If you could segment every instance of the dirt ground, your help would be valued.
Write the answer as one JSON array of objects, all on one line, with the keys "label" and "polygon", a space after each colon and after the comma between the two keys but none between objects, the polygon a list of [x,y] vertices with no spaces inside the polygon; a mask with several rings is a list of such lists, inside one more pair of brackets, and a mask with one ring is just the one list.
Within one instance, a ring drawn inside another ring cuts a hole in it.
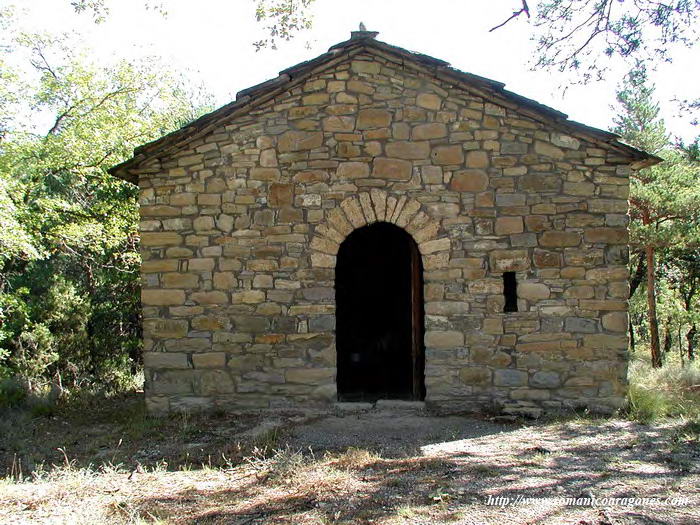
[{"label": "dirt ground", "polygon": [[213,415],[154,419],[139,413],[137,398],[118,401],[134,410],[120,419],[106,409],[91,415],[45,418],[31,430],[0,425],[0,467],[5,469],[0,486],[0,523],[83,523],[370,524],[422,524],[445,523],[482,524],[700,524],[700,429],[697,424],[674,420],[663,424],[643,425],[623,420],[574,418],[545,422],[504,422],[460,416],[436,417],[409,411],[370,411],[365,413]]}]

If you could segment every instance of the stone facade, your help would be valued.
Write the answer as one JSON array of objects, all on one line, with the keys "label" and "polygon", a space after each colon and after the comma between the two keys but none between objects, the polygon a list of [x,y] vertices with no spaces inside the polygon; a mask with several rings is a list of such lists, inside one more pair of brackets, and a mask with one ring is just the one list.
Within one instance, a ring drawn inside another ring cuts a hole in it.
[{"label": "stone facade", "polygon": [[[214,119],[176,145],[114,169],[117,174],[139,177],[140,195],[146,400],[151,411],[211,408],[323,407],[336,402],[334,270],[339,244],[355,229],[378,220],[404,227],[418,244],[423,264],[425,325],[425,402],[445,411],[484,410],[532,414],[577,406],[607,413],[623,405],[626,394],[627,350],[627,217],[630,165],[645,156],[562,118],[478,82],[461,81],[368,40],[344,48],[280,87],[267,90]],[[518,312],[504,313],[503,272],[516,272]]]}]

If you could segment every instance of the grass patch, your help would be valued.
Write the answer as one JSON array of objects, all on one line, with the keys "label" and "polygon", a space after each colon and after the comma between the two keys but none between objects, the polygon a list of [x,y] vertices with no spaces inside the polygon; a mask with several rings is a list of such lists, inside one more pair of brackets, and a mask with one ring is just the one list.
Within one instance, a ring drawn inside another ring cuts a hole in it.
[{"label": "grass patch", "polygon": [[381,460],[380,455],[372,451],[366,449],[354,447],[351,447],[341,453],[329,454],[328,457],[332,465],[338,468],[346,470],[360,470],[371,464],[373,464]]},{"label": "grass patch", "polygon": [[[247,416],[231,415],[224,418],[213,418],[207,414],[174,414],[162,417],[152,416],[146,412],[142,392],[129,392],[106,396],[100,394],[75,396],[54,405],[50,415],[39,415],[26,403],[13,407],[0,409],[0,477],[10,477],[17,480],[29,479],[38,472],[61,468],[69,461],[77,468],[93,465],[123,465],[127,470],[157,468],[172,470],[183,468],[228,467],[242,463],[244,457],[253,448],[253,444],[241,444],[229,437],[254,425],[260,417],[251,414]],[[268,437],[267,444],[272,444],[276,439]]]},{"label": "grass patch", "polygon": [[673,363],[667,363],[663,368],[655,369],[643,361],[635,361],[631,363],[629,375],[629,403],[627,415],[631,419],[643,423],[647,423],[670,417],[681,417],[694,421],[700,421],[700,363],[693,363],[683,366]]},{"label": "grass patch", "polygon": [[285,481],[300,473],[303,468],[307,466],[314,457],[307,458],[300,449],[294,449],[286,445],[285,447],[273,450],[254,448],[250,456],[246,457],[245,460],[253,470],[257,472],[259,477],[275,482]]}]

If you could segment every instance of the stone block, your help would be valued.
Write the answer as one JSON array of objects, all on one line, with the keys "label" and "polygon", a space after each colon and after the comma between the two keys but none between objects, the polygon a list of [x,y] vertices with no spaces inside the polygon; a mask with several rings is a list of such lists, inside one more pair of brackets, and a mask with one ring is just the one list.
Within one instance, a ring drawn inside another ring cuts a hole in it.
[{"label": "stone block", "polygon": [[373,108],[366,109],[362,109],[358,112],[357,123],[357,130],[364,130],[390,127],[392,120],[392,115],[388,110]]},{"label": "stone block", "polygon": [[232,295],[232,304],[257,304],[261,303],[265,301],[265,292],[260,290],[246,290],[248,291],[234,292]]},{"label": "stone block", "polygon": [[153,380],[149,382],[150,390],[149,394],[156,394],[175,395],[190,394],[193,392],[194,372],[190,370],[167,370],[153,374]]},{"label": "stone block", "polygon": [[435,123],[420,124],[414,127],[411,131],[411,140],[427,140],[443,138],[447,136],[447,129],[446,125],[442,123],[434,122]]},{"label": "stone block", "polygon": [[188,324],[186,320],[160,319],[145,319],[143,322],[144,335],[148,337],[163,338],[179,338],[183,337],[187,334]]},{"label": "stone block", "polygon": [[471,366],[462,368],[459,371],[459,377],[462,382],[467,385],[484,386],[491,384],[492,378],[492,372],[488,368]]},{"label": "stone block", "polygon": [[512,207],[525,206],[527,199],[527,195],[520,193],[496,193],[496,205],[500,207]]},{"label": "stone block", "polygon": [[226,354],[222,352],[207,352],[203,353],[195,353],[192,357],[192,361],[195,369],[208,368],[224,368],[226,364]]},{"label": "stone block", "polygon": [[481,192],[487,189],[489,184],[489,178],[484,170],[472,169],[464,170],[454,173],[450,182],[450,189],[461,192]]},{"label": "stone block", "polygon": [[289,184],[275,183],[270,185],[268,200],[270,206],[274,207],[291,206],[294,200],[294,184]]},{"label": "stone block", "polygon": [[580,300],[579,302],[580,308],[587,310],[614,311],[627,311],[627,302],[618,300]]},{"label": "stone block", "polygon": [[428,142],[424,141],[398,141],[386,144],[385,148],[386,154],[390,157],[409,160],[416,160],[427,159],[430,154],[430,146]]},{"label": "stone block", "polygon": [[317,132],[311,132],[290,130],[284,133],[279,137],[278,144],[278,148],[281,153],[308,150],[319,148],[323,142],[323,133],[319,131]]},{"label": "stone block", "polygon": [[227,370],[205,370],[197,373],[199,373],[198,381],[196,383],[196,389],[198,394],[205,395],[209,395],[230,394],[236,391],[235,383]]},{"label": "stone block", "polygon": [[140,232],[140,242],[143,247],[156,247],[177,246],[181,244],[183,240],[182,236],[174,232]]},{"label": "stone block", "polygon": [[462,147],[459,145],[443,146],[438,146],[432,149],[431,157],[434,164],[441,165],[461,165],[464,161],[464,153]]},{"label": "stone block", "polygon": [[503,323],[501,317],[495,318],[488,318],[484,319],[483,324],[483,328],[484,333],[491,334],[503,334]]},{"label": "stone block", "polygon": [[176,206],[154,205],[155,206],[142,205],[139,209],[140,217],[157,217],[178,216],[182,214],[182,209]]},{"label": "stone block", "polygon": [[519,184],[520,189],[530,192],[556,192],[560,191],[561,185],[561,177],[557,175],[548,175],[536,173],[531,174],[527,174],[520,177]]},{"label": "stone block", "polygon": [[417,106],[430,110],[436,111],[441,108],[442,100],[438,95],[431,93],[419,93],[416,98],[416,102]]},{"label": "stone block", "polygon": [[537,388],[558,388],[561,384],[561,380],[560,376],[557,372],[549,371],[540,371],[533,374],[529,381],[530,386]]},{"label": "stone block", "polygon": [[369,176],[369,165],[364,162],[342,162],[338,167],[336,173],[338,178],[349,178],[347,179],[366,178]]},{"label": "stone block", "polygon": [[210,315],[194,317],[191,322],[193,330],[202,331],[211,331],[220,330],[225,327],[225,323],[220,318]]},{"label": "stone block", "polygon": [[464,334],[456,331],[427,331],[425,334],[425,343],[426,347],[439,349],[459,347],[464,344]]},{"label": "stone block", "polygon": [[530,261],[527,250],[492,250],[489,254],[490,267],[492,272],[519,271],[523,271],[529,269],[530,265]]},{"label": "stone block", "polygon": [[412,164],[406,160],[378,157],[374,159],[373,164],[372,176],[383,179],[394,180],[409,180],[412,173]]},{"label": "stone block", "polygon": [[186,353],[164,352],[144,352],[143,356],[144,366],[147,369],[185,369],[190,368]]},{"label": "stone block", "polygon": [[[368,95],[372,95],[374,93],[375,89],[372,84],[363,81],[355,80],[351,80],[347,82],[347,90],[352,93],[359,93]],[[340,101],[340,99],[337,100]]]},{"label": "stone block", "polygon": [[261,151],[260,156],[260,167],[278,167],[278,162],[276,150],[271,148]]},{"label": "stone block", "polygon": [[469,151],[466,155],[465,163],[467,168],[483,169],[488,167],[489,163],[489,157],[486,151]]},{"label": "stone block", "polygon": [[311,385],[321,385],[334,381],[336,370],[333,368],[309,368],[290,368],[285,371],[285,377],[287,382]]},{"label": "stone block", "polygon": [[571,286],[566,289],[564,293],[564,298],[585,299],[590,299],[594,297],[594,287],[587,285],[581,285],[577,286]]},{"label": "stone block", "polygon": [[424,242],[419,245],[419,248],[422,254],[429,254],[441,251],[445,251],[450,249],[451,242],[449,238],[442,238]]},{"label": "stone block", "polygon": [[213,285],[215,289],[222,290],[229,290],[238,286],[238,282],[236,278],[236,274],[232,272],[217,272],[213,274]]},{"label": "stone block", "polygon": [[380,64],[376,62],[372,61],[358,60],[354,60],[351,64],[351,71],[362,74],[374,75],[379,74],[380,70]]},{"label": "stone block", "polygon": [[144,289],[141,292],[141,301],[143,305],[159,306],[182,305],[185,301],[185,294],[183,290]]},{"label": "stone block", "polygon": [[172,273],[164,273],[161,278],[161,284],[166,288],[194,288],[198,286],[199,279],[198,275],[194,274]]},{"label": "stone block", "polygon": [[599,331],[598,322],[594,319],[582,318],[574,317],[570,317],[565,319],[565,326],[564,328],[566,332],[581,333],[594,333]]},{"label": "stone block", "polygon": [[173,272],[178,269],[178,261],[171,259],[155,259],[151,260],[143,260],[141,264],[141,270],[143,274],[150,273]]},{"label": "stone block", "polygon": [[550,297],[550,289],[546,284],[531,282],[519,282],[517,285],[517,293],[518,297],[532,301],[547,299]]},{"label": "stone block", "polygon": [[593,243],[624,244],[628,243],[629,239],[628,230],[625,228],[593,228],[584,230],[584,242]]},{"label": "stone block", "polygon": [[515,387],[519,387],[527,385],[528,379],[528,374],[524,371],[513,369],[503,369],[494,371],[494,386]]},{"label": "stone block", "polygon": [[573,137],[557,132],[553,132],[555,133],[551,133],[551,142],[558,147],[575,150],[578,150],[580,146],[580,141]]},{"label": "stone block", "polygon": [[355,131],[355,117],[349,116],[336,115],[327,117],[322,120],[323,131],[335,133],[349,133]]},{"label": "stone block", "polygon": [[565,231],[545,231],[540,235],[539,244],[544,247],[573,247],[578,246],[581,242],[581,236],[579,232]]},{"label": "stone block", "polygon": [[508,216],[504,217],[497,217],[495,225],[495,233],[498,235],[506,235],[520,233],[524,230],[522,217],[512,216]]},{"label": "stone block", "polygon": [[210,291],[206,292],[193,292],[190,298],[196,303],[199,304],[224,304],[228,303],[228,295],[221,291]]},{"label": "stone block", "polygon": [[620,312],[614,312],[608,313],[602,316],[602,325],[605,330],[616,332],[627,332],[629,325],[629,320],[627,312],[618,311]]},{"label": "stone block", "polygon": [[535,141],[534,149],[537,154],[559,160],[564,158],[564,152],[558,147],[551,144],[547,142],[541,141]]},{"label": "stone block", "polygon": [[539,268],[551,268],[560,267],[562,264],[562,257],[561,253],[554,251],[543,250],[539,249],[535,249],[533,255],[534,265]]}]

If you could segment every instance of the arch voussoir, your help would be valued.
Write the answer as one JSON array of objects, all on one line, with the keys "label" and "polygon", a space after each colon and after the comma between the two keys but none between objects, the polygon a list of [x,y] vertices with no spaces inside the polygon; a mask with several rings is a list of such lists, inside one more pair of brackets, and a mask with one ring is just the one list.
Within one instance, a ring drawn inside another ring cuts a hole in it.
[{"label": "arch voussoir", "polygon": [[437,238],[438,232],[439,232],[440,224],[437,220],[431,219],[428,222],[415,232],[410,232],[412,235],[415,241],[419,246],[424,243],[429,242]]},{"label": "arch voussoir", "polygon": [[370,192],[371,199],[374,207],[374,211],[377,221],[386,221],[386,207],[387,195],[384,191],[377,189],[372,189]]},{"label": "arch voussoir", "polygon": [[358,198],[353,196],[341,201],[340,206],[344,213],[347,219],[353,227],[355,229],[359,228],[367,224],[367,222]]},{"label": "arch voussoir", "polygon": [[421,206],[420,202],[413,199],[409,199],[406,203],[396,219],[395,224],[400,227],[405,228],[418,211],[420,210]]},{"label": "arch voussoir", "polygon": [[362,192],[344,199],[339,206],[329,211],[325,220],[316,226],[314,236],[311,242],[311,263],[313,267],[330,268],[335,266],[337,254],[340,246],[346,237],[355,230],[369,224],[377,222],[388,222],[402,228],[411,235],[418,246],[426,269],[442,268],[448,264],[450,244],[449,237],[438,238],[441,223],[424,210],[420,202],[405,195],[398,196],[392,195],[383,190],[374,188],[367,192]]},{"label": "arch voussoir", "polygon": [[372,203],[371,197],[369,193],[364,192],[359,194],[359,198],[362,210],[364,214],[367,225],[377,221],[376,217]]},{"label": "arch voussoir", "polygon": [[327,225],[339,233],[344,238],[352,232],[354,228],[347,218],[342,208],[337,207],[328,212],[327,218]]}]

